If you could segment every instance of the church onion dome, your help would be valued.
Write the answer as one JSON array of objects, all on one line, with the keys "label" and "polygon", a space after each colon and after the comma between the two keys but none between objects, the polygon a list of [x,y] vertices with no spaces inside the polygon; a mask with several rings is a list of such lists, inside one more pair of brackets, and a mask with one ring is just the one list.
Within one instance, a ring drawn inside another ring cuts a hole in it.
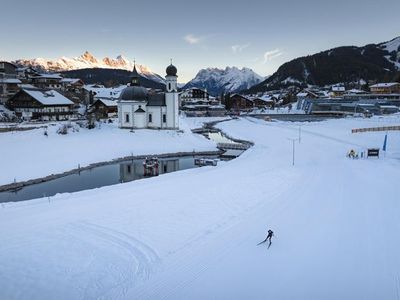
[{"label": "church onion dome", "polygon": [[147,101],[148,97],[148,92],[146,88],[139,86],[129,86],[122,90],[122,91],[119,98],[119,100],[141,101]]},{"label": "church onion dome", "polygon": [[177,68],[173,65],[171,64],[166,68],[166,72],[167,76],[177,76]]}]

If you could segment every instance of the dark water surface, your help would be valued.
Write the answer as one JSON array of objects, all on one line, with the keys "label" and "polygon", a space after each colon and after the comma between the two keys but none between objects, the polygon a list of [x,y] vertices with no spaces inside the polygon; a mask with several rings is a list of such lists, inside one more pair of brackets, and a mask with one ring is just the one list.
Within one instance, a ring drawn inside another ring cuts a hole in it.
[{"label": "dark water surface", "polygon": [[[0,192],[0,203],[16,201],[21,201],[38,198],[52,196],[58,193],[74,192],[106,186],[145,178],[144,174],[143,159],[138,160],[129,160],[81,171],[79,174],[72,174],[45,182],[27,186],[15,191]],[[159,173],[161,175],[167,173],[198,167],[194,163],[194,156],[182,156],[184,157],[164,158],[160,158]]]}]

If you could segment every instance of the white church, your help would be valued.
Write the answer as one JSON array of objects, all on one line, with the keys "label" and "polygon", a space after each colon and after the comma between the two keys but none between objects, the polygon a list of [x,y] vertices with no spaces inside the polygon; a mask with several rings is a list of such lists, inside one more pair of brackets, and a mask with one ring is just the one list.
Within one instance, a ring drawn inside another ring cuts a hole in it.
[{"label": "white church", "polygon": [[179,129],[179,97],[177,89],[177,68],[171,64],[166,69],[166,92],[152,94],[144,87],[140,86],[140,77],[135,66],[132,73],[130,85],[121,92],[118,102],[118,119],[120,128],[139,129],[147,128],[162,129]]}]

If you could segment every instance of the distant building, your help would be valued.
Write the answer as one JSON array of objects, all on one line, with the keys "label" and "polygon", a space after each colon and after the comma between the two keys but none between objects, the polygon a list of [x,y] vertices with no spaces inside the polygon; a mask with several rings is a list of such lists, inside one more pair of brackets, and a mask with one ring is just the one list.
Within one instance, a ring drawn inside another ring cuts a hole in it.
[{"label": "distant building", "polygon": [[74,103],[70,100],[54,90],[32,89],[23,89],[8,100],[6,104],[9,109],[13,110],[18,117],[27,120],[41,120],[45,121],[54,120],[67,120],[73,118],[73,107]]},{"label": "distant building", "polygon": [[83,87],[84,101],[87,104],[92,104],[97,100],[109,100],[113,101],[118,99],[120,95],[121,91],[127,87],[127,85],[122,85],[117,87],[113,87],[107,88],[105,86],[97,84],[94,84],[90,85],[86,85]]},{"label": "distant building", "polygon": [[181,110],[185,112],[187,116],[219,116],[225,114],[225,107],[221,104],[220,100],[208,94],[206,90],[201,89],[197,88],[191,88],[180,92]]},{"label": "distant building", "polygon": [[0,62],[0,104],[4,104],[8,99],[17,93],[19,89],[18,85],[22,83],[18,78],[17,80],[17,67],[13,64],[7,62],[1,61]]},{"label": "distant building", "polygon": [[105,118],[109,118],[117,116],[118,110],[118,105],[117,101],[98,99],[92,105],[90,109],[90,112],[95,114],[96,118],[99,119]]},{"label": "distant building", "polygon": [[363,113],[368,115],[373,114],[379,115],[384,114],[394,113],[399,111],[400,103],[400,94],[349,94],[344,96],[341,98],[323,98],[308,100],[304,100],[306,105],[310,108],[306,111],[307,113],[323,115],[335,115],[339,116],[348,115],[353,115],[359,113]]},{"label": "distant building", "polygon": [[336,85],[337,86],[332,86],[331,91],[331,93],[330,93],[332,97],[339,97],[343,96],[346,91],[345,87],[344,86]]},{"label": "distant building", "polygon": [[317,93],[306,89],[296,94],[297,99],[314,99],[319,97],[319,95]]},{"label": "distant building", "polygon": [[31,84],[38,88],[43,89],[54,89],[61,90],[62,86],[61,80],[63,79],[60,75],[56,74],[41,74],[31,77]]},{"label": "distant building", "polygon": [[60,82],[61,82],[61,90],[64,96],[71,100],[75,103],[84,103],[85,98],[84,89],[83,91],[84,83],[81,79],[77,78],[62,78]]},{"label": "distant building", "polygon": [[81,79],[77,78],[62,78],[60,82],[63,91],[73,92],[77,93],[81,93],[84,86],[84,82]]},{"label": "distant building", "polygon": [[252,100],[248,97],[243,95],[237,94],[232,94],[226,101],[225,105],[228,110],[238,111],[242,111],[251,110],[254,108],[254,104]]},{"label": "distant building", "polygon": [[253,101],[253,106],[259,109],[270,108],[274,107],[276,102],[279,101],[277,100],[279,99],[274,96],[267,95],[263,95],[263,96],[252,97],[248,98],[252,101]]},{"label": "distant building", "polygon": [[179,96],[177,90],[177,68],[171,64],[166,69],[166,93],[149,93],[148,90],[140,85],[140,76],[137,71],[135,66],[132,73],[130,86],[122,90],[118,102],[118,112],[119,128],[139,129],[144,128],[167,129],[179,129]]},{"label": "distant building", "polygon": [[20,67],[16,69],[17,73],[17,78],[21,80],[24,83],[29,83],[31,78],[39,75],[39,72],[34,69],[31,67]]},{"label": "distant building", "polygon": [[390,83],[381,83],[375,84],[370,86],[371,93],[384,94],[400,93],[400,83],[394,82]]}]

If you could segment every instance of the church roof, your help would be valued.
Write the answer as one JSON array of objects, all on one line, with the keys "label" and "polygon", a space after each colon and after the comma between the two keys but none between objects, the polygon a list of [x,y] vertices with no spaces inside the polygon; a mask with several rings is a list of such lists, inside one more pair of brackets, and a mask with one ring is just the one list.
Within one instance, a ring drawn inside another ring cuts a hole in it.
[{"label": "church roof", "polygon": [[147,106],[166,106],[165,99],[165,94],[151,94],[153,95],[149,95],[148,100]]},{"label": "church roof", "polygon": [[177,69],[172,63],[166,68],[166,72],[167,76],[176,76],[177,74]]},{"label": "church roof", "polygon": [[137,71],[135,64],[132,72],[131,77],[140,77],[140,76]]},{"label": "church roof", "polygon": [[129,86],[122,90],[122,91],[119,98],[121,100],[142,101],[147,101],[148,97],[148,92],[146,88],[139,86]]}]

